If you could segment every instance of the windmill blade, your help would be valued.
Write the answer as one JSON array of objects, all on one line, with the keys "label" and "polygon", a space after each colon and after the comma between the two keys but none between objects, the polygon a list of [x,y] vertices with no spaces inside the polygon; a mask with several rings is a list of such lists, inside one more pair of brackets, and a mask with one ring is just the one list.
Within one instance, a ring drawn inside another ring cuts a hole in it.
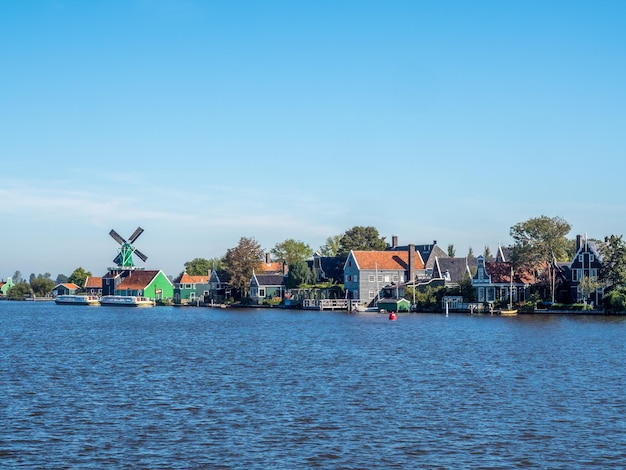
[{"label": "windmill blade", "polygon": [[135,249],[133,253],[134,254],[138,256],[141,260],[145,262],[147,260],[147,256],[143,254],[143,253],[136,249]]},{"label": "windmill blade", "polygon": [[132,243],[143,233],[144,229],[140,227],[138,227],[135,231],[130,237],[129,239],[129,243]]},{"label": "windmill blade", "polygon": [[112,238],[116,240],[120,245],[122,245],[127,242],[114,230],[111,230],[109,234]]},{"label": "windmill blade", "polygon": [[113,261],[117,266],[121,265],[122,259],[121,253],[120,255],[119,253]]}]

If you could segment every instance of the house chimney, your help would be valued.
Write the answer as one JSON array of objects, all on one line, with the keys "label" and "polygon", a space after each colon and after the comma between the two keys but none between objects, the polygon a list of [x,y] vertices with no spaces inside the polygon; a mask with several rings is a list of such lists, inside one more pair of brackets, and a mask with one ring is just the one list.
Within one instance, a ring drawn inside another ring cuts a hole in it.
[{"label": "house chimney", "polygon": [[414,261],[415,253],[415,245],[413,244],[409,244],[408,247],[408,276],[407,282],[414,282],[415,278],[414,274],[415,266],[415,259]]},{"label": "house chimney", "polygon": [[397,235],[393,235],[392,238],[392,248],[394,248],[398,246],[398,237]]},{"label": "house chimney", "polygon": [[580,249],[583,245],[583,239],[582,235],[577,235],[576,238],[576,251],[580,250]]},{"label": "house chimney", "polygon": [[266,264],[270,264],[271,262],[271,255],[268,251],[265,256],[265,262]]}]

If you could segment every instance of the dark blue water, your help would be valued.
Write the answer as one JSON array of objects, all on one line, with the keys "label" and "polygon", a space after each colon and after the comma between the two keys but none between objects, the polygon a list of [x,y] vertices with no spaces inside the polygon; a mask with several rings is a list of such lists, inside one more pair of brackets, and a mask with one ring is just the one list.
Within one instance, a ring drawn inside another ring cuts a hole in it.
[{"label": "dark blue water", "polygon": [[192,308],[136,309],[58,306],[48,303],[0,302],[0,466],[15,468],[346,468],[626,468],[626,317],[522,316],[507,318],[407,314],[390,323],[384,315],[267,310],[231,310]]}]

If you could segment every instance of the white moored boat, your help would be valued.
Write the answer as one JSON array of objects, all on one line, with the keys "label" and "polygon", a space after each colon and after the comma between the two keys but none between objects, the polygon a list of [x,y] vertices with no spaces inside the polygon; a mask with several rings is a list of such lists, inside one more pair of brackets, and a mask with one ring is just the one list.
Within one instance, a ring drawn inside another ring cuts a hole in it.
[{"label": "white moored boat", "polygon": [[130,296],[111,295],[107,296],[102,296],[100,299],[100,304],[103,306],[116,306],[139,307],[153,307],[154,303],[152,299],[136,296]]},{"label": "white moored boat", "polygon": [[55,299],[55,303],[61,305],[99,305],[99,299],[97,296],[79,295],[58,295]]}]

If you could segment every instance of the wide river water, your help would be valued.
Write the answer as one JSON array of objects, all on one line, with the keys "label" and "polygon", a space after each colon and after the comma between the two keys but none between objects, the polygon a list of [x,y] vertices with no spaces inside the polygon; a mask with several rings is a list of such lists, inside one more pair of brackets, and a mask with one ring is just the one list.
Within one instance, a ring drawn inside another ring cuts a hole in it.
[{"label": "wide river water", "polygon": [[169,468],[273,469],[325,468],[360,469],[422,468],[626,468],[626,317],[574,316],[530,316],[506,317],[420,314],[400,315],[394,323],[381,314],[357,314],[269,309],[224,309],[160,307],[151,309],[57,306],[53,303],[14,302],[0,301],[0,468]]}]

